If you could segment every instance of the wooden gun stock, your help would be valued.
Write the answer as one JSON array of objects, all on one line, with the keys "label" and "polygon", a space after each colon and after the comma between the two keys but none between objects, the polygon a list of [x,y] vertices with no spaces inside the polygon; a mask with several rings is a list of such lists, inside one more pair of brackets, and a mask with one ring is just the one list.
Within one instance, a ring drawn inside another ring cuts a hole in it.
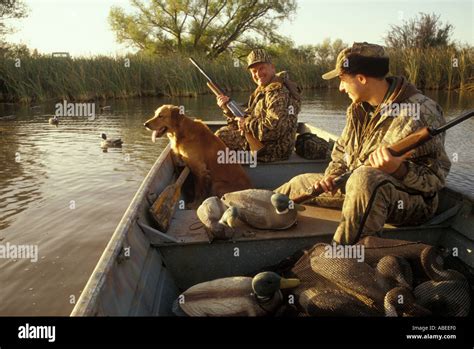
[{"label": "wooden gun stock", "polygon": [[318,187],[317,189],[313,186],[310,188],[303,194],[294,198],[292,201],[296,204],[302,204],[311,199],[316,197],[320,195],[324,192],[321,187]]},{"label": "wooden gun stock", "polygon": [[429,141],[432,137],[429,127],[423,127],[389,147],[388,149],[393,156],[401,156],[406,153]]}]

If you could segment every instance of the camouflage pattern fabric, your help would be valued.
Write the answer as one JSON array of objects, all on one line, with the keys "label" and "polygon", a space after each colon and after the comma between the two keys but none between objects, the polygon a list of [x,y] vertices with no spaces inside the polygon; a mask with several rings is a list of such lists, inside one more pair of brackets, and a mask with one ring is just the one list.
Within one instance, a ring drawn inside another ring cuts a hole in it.
[{"label": "camouflage pattern fabric", "polygon": [[[438,204],[438,191],[443,187],[450,168],[450,162],[444,148],[444,135],[438,135],[422,146],[416,149],[411,159],[406,162],[408,171],[404,178],[398,180],[382,171],[365,166],[360,167],[353,172],[345,187],[345,196],[342,212],[342,218],[334,237],[335,241],[344,244],[353,244],[362,236],[375,234],[381,230],[385,222],[397,224],[420,224],[431,218],[436,211]],[[333,175],[337,176],[364,164],[371,152],[383,145],[388,146],[407,136],[423,126],[439,127],[445,122],[440,108],[434,101],[423,95],[403,78],[391,78],[392,83],[396,83],[397,87],[389,99],[392,103],[410,103],[419,105],[419,118],[412,115],[406,110],[401,109],[399,115],[392,115],[394,110],[370,116],[374,123],[372,131],[364,136],[364,118],[367,114],[362,103],[353,104],[348,108],[346,125],[342,134],[336,143],[331,156],[332,160],[326,170],[324,176]],[[294,178],[276,190],[293,198],[303,192],[319,178],[322,174],[306,174]]]},{"label": "camouflage pattern fabric", "polygon": [[[309,188],[315,183],[319,181],[324,178],[324,174],[320,173],[307,173],[295,177],[275,190],[275,192],[281,193],[287,195],[292,199],[304,194],[308,188]],[[333,197],[330,193],[324,193],[317,197],[305,203],[307,204],[312,204],[323,207],[342,209],[345,196],[344,195],[339,189]]]},{"label": "camouflage pattern fabric", "polygon": [[[288,159],[292,152],[294,147],[297,127],[297,116],[300,110],[301,106],[300,90],[295,83],[289,80],[286,72],[282,72],[277,74],[272,82],[264,87],[258,87],[251,96],[246,111],[247,116],[245,119],[245,130],[250,133],[264,144],[264,148],[258,153],[258,160],[264,162],[278,161]],[[232,150],[248,150],[249,146],[244,137],[238,129],[237,124],[232,115],[225,111],[228,121],[228,125],[216,131],[216,135]]]},{"label": "camouflage pattern fabric", "polygon": [[270,56],[266,50],[262,49],[256,49],[251,51],[247,57],[247,68],[250,69],[254,64],[261,63],[272,63],[271,57]]},{"label": "camouflage pattern fabric", "polygon": [[331,71],[322,75],[322,79],[329,80],[335,78],[344,73],[356,74],[359,73],[367,74],[370,76],[384,76],[388,73],[389,65],[389,56],[383,46],[378,45],[365,42],[355,42],[352,47],[348,47],[340,52],[336,60],[335,68]]},{"label": "camouflage pattern fabric", "polygon": [[328,155],[329,155],[330,143],[319,137],[315,134],[311,133],[304,133],[299,135],[296,139],[295,148],[295,152],[300,156],[306,159],[314,160],[315,159],[327,159]]},{"label": "camouflage pattern fabric", "polygon": [[[323,207],[336,208],[342,208],[342,217],[333,239],[336,243],[347,244],[352,244],[358,241],[361,237],[373,235],[382,230],[385,223],[397,225],[414,225],[421,224],[434,215],[438,203],[437,196],[426,198],[418,192],[409,189],[401,182],[390,175],[368,166],[362,166],[353,172],[346,184],[345,190],[346,194],[338,190],[334,196],[329,193],[325,193],[313,199],[308,203]],[[276,189],[275,192],[289,195],[291,199],[303,194],[305,190],[318,181],[324,178],[324,173],[310,173],[294,177],[291,181]]]}]

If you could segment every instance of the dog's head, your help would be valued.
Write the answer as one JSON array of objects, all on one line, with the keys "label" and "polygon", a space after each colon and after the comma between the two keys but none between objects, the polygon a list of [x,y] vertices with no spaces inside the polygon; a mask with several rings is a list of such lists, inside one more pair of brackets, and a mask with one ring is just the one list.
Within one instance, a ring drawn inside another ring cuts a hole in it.
[{"label": "dog's head", "polygon": [[149,130],[153,131],[152,138],[153,142],[155,142],[156,137],[160,137],[167,133],[174,133],[176,130],[179,122],[179,118],[183,116],[180,113],[180,108],[176,106],[172,105],[163,105],[157,109],[153,117],[144,123],[144,126]]}]

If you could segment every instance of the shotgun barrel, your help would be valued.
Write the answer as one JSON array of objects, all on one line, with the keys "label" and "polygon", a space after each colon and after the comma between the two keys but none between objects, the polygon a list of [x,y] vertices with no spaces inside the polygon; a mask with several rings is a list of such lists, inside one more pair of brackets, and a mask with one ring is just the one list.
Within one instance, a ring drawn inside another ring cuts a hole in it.
[{"label": "shotgun barrel", "polygon": [[[204,77],[208,80],[207,85],[213,93],[217,96],[224,95],[224,91],[203,69],[191,56],[189,59],[194,66],[199,70]],[[246,139],[249,144],[250,150],[258,152],[265,146],[259,140],[249,132],[243,131],[244,135]],[[240,118],[245,117],[245,112],[238,105],[234,100],[230,99],[226,106],[227,110],[236,117]]]}]

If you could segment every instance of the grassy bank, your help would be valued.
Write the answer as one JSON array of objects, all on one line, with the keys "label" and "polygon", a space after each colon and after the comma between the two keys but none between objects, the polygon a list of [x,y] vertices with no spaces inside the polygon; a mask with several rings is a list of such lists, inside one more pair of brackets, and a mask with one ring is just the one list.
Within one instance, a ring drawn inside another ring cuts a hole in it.
[{"label": "grassy bank", "polygon": [[[57,58],[42,56],[20,58],[20,62],[10,59],[0,59],[0,101],[19,102],[27,103],[34,101],[57,100],[81,101],[114,98],[124,98],[144,96],[195,96],[208,92],[204,79],[185,57],[176,55],[160,57],[134,56],[125,57]],[[440,49],[395,51],[391,52],[391,73],[406,76],[419,87],[429,89],[473,89],[474,63],[473,48],[461,50],[452,50]],[[286,53],[275,60],[278,69],[290,71],[292,79],[298,81],[303,88],[321,88],[337,86],[337,81],[327,82],[321,79],[321,74],[332,68],[334,63],[333,59],[315,65],[310,60]],[[221,58],[215,63],[200,57],[196,57],[203,67],[226,89],[236,91],[247,91],[253,89],[254,85],[244,65],[236,66],[232,58]]]},{"label": "grassy bank", "polygon": [[390,70],[400,75],[404,75],[413,83],[422,89],[437,90],[443,89],[448,90],[458,89],[465,90],[474,90],[474,47],[460,49],[448,48],[409,49],[402,51],[390,50],[391,65]]}]

